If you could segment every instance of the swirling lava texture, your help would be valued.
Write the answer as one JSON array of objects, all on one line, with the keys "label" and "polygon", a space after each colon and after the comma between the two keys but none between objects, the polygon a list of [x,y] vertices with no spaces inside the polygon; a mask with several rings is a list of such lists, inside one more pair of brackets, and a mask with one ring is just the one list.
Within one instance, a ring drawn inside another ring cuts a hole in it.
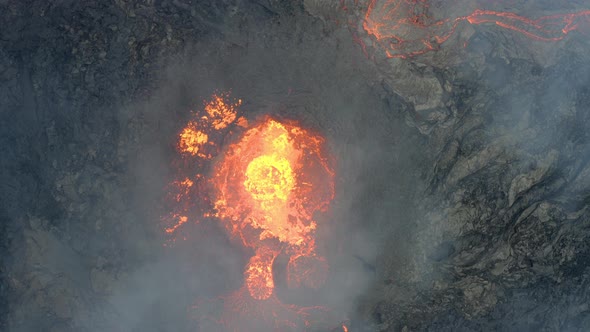
[{"label": "swirling lava texture", "polygon": [[[252,248],[255,254],[250,260],[245,270],[246,285],[251,296],[255,299],[261,300],[269,298],[273,292],[274,286],[272,267],[275,258],[282,252],[294,257],[307,257],[309,261],[325,262],[315,251],[315,231],[318,224],[313,219],[314,212],[326,210],[334,194],[333,173],[323,148],[323,138],[301,128],[293,123],[281,123],[273,119],[268,118],[259,125],[247,131],[238,143],[231,145],[217,167],[212,181],[216,189],[215,200],[216,215],[222,222],[231,235],[240,239],[245,247]],[[300,263],[297,268],[293,267],[289,271],[301,271],[294,278],[304,280],[295,284],[320,285],[325,281],[325,273],[316,273],[302,268]],[[320,270],[327,270],[322,264],[317,264]],[[313,276],[313,280],[306,280],[307,276]],[[313,269],[314,264],[305,264]]]},{"label": "swirling lava texture", "polygon": [[[177,147],[181,157],[177,179],[170,185],[169,200],[171,212],[162,218],[166,225],[165,231],[171,238],[170,248],[178,239],[187,240],[188,230],[200,223],[200,217],[209,222],[218,222],[233,241],[238,243],[250,257],[243,271],[243,283],[236,291],[214,298],[197,298],[190,315],[204,331],[259,331],[263,330],[300,331],[321,326],[345,328],[346,318],[323,306],[300,306],[283,302],[275,288],[281,284],[295,292],[318,289],[325,284],[329,273],[329,262],[317,252],[316,239],[319,212],[326,212],[334,195],[334,174],[332,160],[326,152],[324,138],[292,121],[281,121],[268,117],[252,123],[239,115],[242,100],[231,98],[229,93],[217,93],[204,103],[203,111],[195,113],[179,132]],[[284,257],[285,266],[280,264],[286,271],[276,274],[275,258]],[[217,306],[216,301],[221,301],[222,307]],[[223,142],[234,142],[228,145]]]}]

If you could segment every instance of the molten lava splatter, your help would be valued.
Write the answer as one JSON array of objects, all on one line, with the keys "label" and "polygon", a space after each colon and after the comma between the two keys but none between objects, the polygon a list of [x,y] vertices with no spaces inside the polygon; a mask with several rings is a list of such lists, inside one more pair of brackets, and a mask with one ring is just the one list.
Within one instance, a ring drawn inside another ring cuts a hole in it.
[{"label": "molten lava splatter", "polygon": [[188,221],[188,217],[186,216],[175,215],[176,223],[169,227],[165,229],[165,232],[168,233],[172,233],[179,227]]},{"label": "molten lava splatter", "polygon": [[179,147],[181,151],[192,155],[196,155],[200,157],[205,157],[207,156],[200,151],[205,144],[208,143],[208,135],[202,131],[198,129],[197,123],[193,121],[188,124],[186,128],[184,128],[180,135]]},{"label": "molten lava splatter", "polygon": [[[229,93],[214,93],[209,100],[204,101],[204,112],[194,112],[185,127],[181,129],[178,135],[177,149],[184,158],[183,163],[189,162],[201,165],[203,160],[209,160],[218,153],[219,147],[214,139],[228,132],[228,126],[234,122],[245,123],[245,119],[237,117],[237,109],[243,102],[239,99],[231,98]],[[195,216],[203,215],[208,210],[206,199],[198,205],[195,198],[199,198],[199,193],[204,191],[206,184],[205,178],[202,173],[190,174],[179,172],[180,179],[172,182],[168,187],[169,197],[170,213],[162,218],[165,225],[164,228],[166,233],[173,234],[184,225],[191,224],[187,221],[196,222]]]},{"label": "molten lava splatter", "polygon": [[229,125],[236,120],[237,115],[237,108],[241,105],[242,101],[238,100],[232,103],[226,101],[227,94],[223,95],[214,95],[204,108],[208,116],[204,116],[203,119],[207,121],[215,130],[219,130],[225,128]]},{"label": "molten lava splatter", "polygon": [[[226,128],[237,119],[237,108],[243,103],[240,99],[232,101],[229,97],[229,93],[219,93],[212,96],[210,100],[206,101],[204,108],[206,114],[195,119],[190,120],[186,126],[179,135],[178,147],[181,152],[190,155],[208,159],[212,158],[212,153],[203,150],[207,146],[214,146],[216,143],[210,140],[210,135],[212,131],[219,131]],[[242,118],[237,120],[242,123],[246,120]]]},{"label": "molten lava splatter", "polygon": [[[405,58],[419,55],[436,50],[454,34],[461,23],[468,23],[473,25],[486,24],[491,24],[520,33],[535,40],[544,41],[558,41],[564,39],[569,33],[578,29],[583,25],[590,26],[590,10],[586,10],[572,13],[551,15],[533,19],[517,15],[510,12],[476,9],[465,15],[453,18],[434,19],[429,13],[430,0],[369,0],[362,24],[362,27],[366,33],[374,38],[374,42],[384,50],[387,57],[392,58]],[[444,2],[443,5],[453,6],[453,2]],[[465,8],[457,8],[461,10]]]},{"label": "molten lava splatter", "polygon": [[[344,320],[323,307],[304,307],[283,303],[276,294],[275,259],[280,256],[288,258],[286,269],[286,286],[293,290],[319,288],[327,281],[329,270],[328,262],[317,252],[315,232],[318,226],[315,216],[319,212],[325,212],[334,196],[334,173],[321,136],[303,128],[295,122],[281,121],[267,117],[253,125],[238,113],[243,101],[230,98],[229,93],[217,93],[204,103],[202,112],[197,112],[179,132],[177,148],[183,158],[179,163],[178,179],[170,184],[170,214],[163,219],[166,223],[164,231],[175,239],[182,233],[183,227],[196,224],[199,218],[218,221],[232,238],[240,244],[251,256],[243,271],[244,284],[240,289],[219,299],[223,304],[220,312],[212,313],[202,307],[212,306],[202,299],[197,302],[195,317],[205,330],[242,331],[276,330],[285,331],[300,331],[316,326],[318,321],[331,322],[330,329],[341,326]],[[218,144],[228,138],[235,142],[224,148]],[[212,175],[204,174],[205,169],[212,169]]]}]

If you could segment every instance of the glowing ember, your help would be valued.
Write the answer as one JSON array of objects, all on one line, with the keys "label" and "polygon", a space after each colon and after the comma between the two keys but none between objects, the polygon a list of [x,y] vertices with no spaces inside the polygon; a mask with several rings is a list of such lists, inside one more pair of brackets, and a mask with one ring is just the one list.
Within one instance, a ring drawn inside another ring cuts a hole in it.
[{"label": "glowing ember", "polygon": [[219,95],[214,95],[210,101],[205,105],[205,110],[208,115],[208,118],[213,128],[217,130],[225,128],[230,124],[236,119],[236,112],[237,108],[241,105],[242,101],[238,100],[233,103],[226,101],[228,94],[223,94]]},{"label": "glowing ember", "polygon": [[177,221],[177,223],[170,227],[165,229],[166,233],[172,233],[180,226],[188,221],[188,217],[186,216],[180,216],[176,215],[175,217]]},{"label": "glowing ember", "polygon": [[190,194],[189,193],[191,188],[194,184],[194,183],[191,179],[187,178],[183,179],[185,180],[175,182],[176,188],[178,188],[178,192],[175,197],[176,201],[180,201],[184,197],[185,197]]},{"label": "glowing ember", "polygon": [[569,33],[580,28],[584,24],[588,25],[590,16],[590,10],[566,14],[559,14],[532,19],[520,16],[510,12],[477,9],[466,15],[454,18],[434,19],[428,15],[429,0],[370,0],[364,18],[362,26],[366,33],[374,37],[376,43],[384,49],[388,58],[405,58],[436,50],[454,34],[460,23],[466,22],[474,25],[487,23],[521,33],[530,38],[542,41],[556,41],[564,39]]},{"label": "glowing ember", "polygon": [[197,129],[197,126],[195,122],[190,122],[186,128],[180,133],[179,149],[183,152],[188,153],[192,155],[197,155],[201,157],[205,157],[205,155],[199,152],[202,147],[208,142],[208,135],[205,133]]},{"label": "glowing ember", "polygon": [[[203,151],[206,144],[215,145],[210,140],[210,133],[213,131],[219,131],[226,128],[236,120],[237,116],[237,109],[243,102],[239,99],[231,102],[228,93],[213,94],[211,99],[205,103],[204,109],[207,115],[202,116],[197,119],[191,120],[179,135],[178,149],[182,152],[191,155],[209,159],[213,155]],[[244,124],[245,119],[241,118],[237,120],[240,124]]]}]

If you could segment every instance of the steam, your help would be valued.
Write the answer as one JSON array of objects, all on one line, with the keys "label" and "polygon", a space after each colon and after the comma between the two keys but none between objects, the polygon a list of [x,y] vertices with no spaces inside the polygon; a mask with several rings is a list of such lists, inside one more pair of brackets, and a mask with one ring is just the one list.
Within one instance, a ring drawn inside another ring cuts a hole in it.
[{"label": "steam", "polygon": [[[243,41],[248,47],[235,46],[221,41],[209,41],[188,49],[184,55],[168,63],[155,92],[146,100],[133,102],[124,113],[128,114],[121,122],[123,133],[129,133],[129,123],[139,119],[143,121],[134,141],[127,142],[120,148],[131,150],[128,176],[135,178],[133,213],[140,213],[136,228],[144,230],[130,235],[125,240],[143,259],[132,265],[123,261],[125,272],[120,275],[114,288],[103,299],[95,319],[109,313],[103,322],[93,329],[99,331],[106,326],[122,330],[151,329],[180,330],[193,329],[199,324],[190,319],[191,311],[216,306],[202,301],[219,301],[220,297],[238,289],[243,284],[243,270],[249,255],[231,244],[224,232],[214,223],[202,223],[187,230],[201,240],[196,243],[177,241],[174,248],[169,250],[162,247],[165,242],[159,218],[164,209],[161,205],[166,188],[173,176],[170,164],[179,132],[192,109],[198,110],[203,100],[216,90],[231,90],[232,95],[244,101],[241,107],[249,121],[256,121],[261,115],[269,114],[280,119],[294,119],[325,136],[331,153],[336,159],[336,197],[330,212],[318,218],[318,242],[330,265],[330,280],[317,292],[281,294],[294,303],[325,306],[340,315],[356,319],[353,315],[359,305],[359,298],[376,282],[380,267],[378,258],[390,238],[384,233],[395,231],[400,223],[409,221],[398,208],[408,203],[411,193],[400,199],[402,190],[410,191],[412,176],[408,177],[411,167],[404,155],[411,150],[404,135],[410,131],[379,97],[383,90],[378,86],[369,86],[359,73],[371,72],[372,68],[344,29],[337,44],[333,39],[315,38],[301,42],[296,51],[284,47],[293,39],[321,35],[322,26],[307,16],[298,16],[297,20],[309,21],[310,30],[298,32],[295,27],[306,23],[286,20],[274,33],[286,36],[275,45],[263,45],[269,42],[254,35]],[[89,326],[82,316],[78,326]]]}]

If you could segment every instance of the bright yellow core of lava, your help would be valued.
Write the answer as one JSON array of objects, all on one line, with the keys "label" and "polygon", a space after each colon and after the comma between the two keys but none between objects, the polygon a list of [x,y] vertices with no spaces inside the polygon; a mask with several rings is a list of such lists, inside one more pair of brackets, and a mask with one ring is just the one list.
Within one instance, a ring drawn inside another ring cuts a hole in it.
[{"label": "bright yellow core of lava", "polygon": [[293,172],[289,161],[285,158],[276,154],[270,155],[263,155],[256,158],[249,163],[245,172],[246,178],[244,185],[246,189],[254,199],[260,202],[263,208],[269,204],[278,201],[286,202],[289,194],[293,189],[295,185],[295,176]]}]

